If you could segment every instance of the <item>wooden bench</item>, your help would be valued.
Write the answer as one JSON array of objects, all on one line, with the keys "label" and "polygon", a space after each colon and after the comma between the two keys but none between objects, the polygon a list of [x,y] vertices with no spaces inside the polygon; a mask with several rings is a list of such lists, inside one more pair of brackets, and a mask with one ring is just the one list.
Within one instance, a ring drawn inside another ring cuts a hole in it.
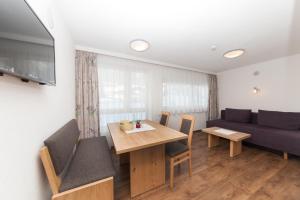
[{"label": "wooden bench", "polygon": [[42,147],[40,151],[40,156],[53,194],[52,196],[52,200],[112,200],[114,197],[114,178],[115,172],[112,161],[108,144],[105,137],[92,138],[79,140],[79,132],[76,120],[72,120],[45,141],[45,146]]}]

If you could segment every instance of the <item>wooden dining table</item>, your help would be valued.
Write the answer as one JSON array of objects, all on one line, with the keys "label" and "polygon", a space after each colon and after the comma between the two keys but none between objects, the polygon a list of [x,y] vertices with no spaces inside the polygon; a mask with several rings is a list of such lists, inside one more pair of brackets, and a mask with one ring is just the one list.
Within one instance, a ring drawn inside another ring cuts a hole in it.
[{"label": "wooden dining table", "polygon": [[117,155],[129,153],[130,157],[130,189],[131,197],[135,197],[148,191],[163,185],[165,184],[165,158],[166,160],[165,151],[165,144],[170,142],[179,141],[177,140],[187,139],[187,135],[170,128],[163,126],[156,122],[148,120],[145,120],[141,123],[145,123],[155,128],[155,130],[148,131],[128,134],[120,129],[119,123],[109,123],[108,126],[109,130],[114,146]]}]

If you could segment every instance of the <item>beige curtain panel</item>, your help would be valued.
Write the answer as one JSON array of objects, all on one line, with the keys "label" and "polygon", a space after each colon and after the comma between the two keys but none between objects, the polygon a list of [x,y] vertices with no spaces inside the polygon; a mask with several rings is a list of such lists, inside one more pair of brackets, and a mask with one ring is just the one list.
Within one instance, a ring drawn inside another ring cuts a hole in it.
[{"label": "beige curtain panel", "polygon": [[210,120],[217,119],[219,115],[218,98],[218,90],[217,77],[218,76],[209,74],[208,76],[209,92],[209,98],[208,115],[208,120]]},{"label": "beige curtain panel", "polygon": [[97,54],[88,52],[80,51],[76,51],[76,58],[75,62],[76,66],[76,116],[81,134],[80,137],[85,138],[96,137],[100,135],[99,130],[99,97],[98,84],[97,61]]}]

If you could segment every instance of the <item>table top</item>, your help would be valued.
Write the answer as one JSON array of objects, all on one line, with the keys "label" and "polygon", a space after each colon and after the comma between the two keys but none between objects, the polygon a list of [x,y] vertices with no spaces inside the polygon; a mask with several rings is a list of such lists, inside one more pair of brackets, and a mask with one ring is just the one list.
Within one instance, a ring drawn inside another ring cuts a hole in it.
[{"label": "table top", "polygon": [[223,134],[218,132],[215,131],[219,129],[223,129],[224,128],[215,127],[210,127],[212,128],[206,128],[201,130],[204,132],[210,134],[227,139],[237,142],[241,141],[250,137],[251,137],[251,134],[235,131],[235,133],[228,135]]},{"label": "table top", "polygon": [[121,130],[118,122],[116,123],[109,123],[108,128],[112,138],[114,145],[117,154],[121,154],[150,147],[171,142],[176,141],[183,139],[187,139],[188,136],[185,134],[170,128],[160,125],[159,123],[148,120],[141,121],[150,125],[156,129],[154,130],[148,131],[128,134]]}]

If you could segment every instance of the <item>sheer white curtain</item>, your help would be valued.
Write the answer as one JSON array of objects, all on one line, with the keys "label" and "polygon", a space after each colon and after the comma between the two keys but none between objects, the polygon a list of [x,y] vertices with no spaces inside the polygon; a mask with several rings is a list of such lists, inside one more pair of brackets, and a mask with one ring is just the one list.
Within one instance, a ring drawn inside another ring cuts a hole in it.
[{"label": "sheer white curtain", "polygon": [[100,105],[100,132],[104,135],[107,131],[107,123],[120,121],[126,119],[130,120],[145,119],[149,117],[149,82],[148,80],[149,76],[147,68],[138,66],[134,63],[129,62],[126,60],[99,55],[98,58],[99,91]]},{"label": "sheer white curtain", "polygon": [[102,135],[107,135],[107,123],[116,122],[126,119],[131,120],[146,119],[158,120],[161,110],[168,111],[174,114],[207,112],[208,102],[208,80],[206,74],[156,65],[107,56],[99,55],[98,60],[99,89],[100,107],[100,131]]},{"label": "sheer white curtain", "polygon": [[174,114],[187,113],[206,112],[208,107],[208,78],[206,74],[200,73],[184,70],[171,69],[165,68],[167,69],[163,69],[162,78],[162,89],[163,93],[162,98],[162,108],[164,111],[168,111]]}]

